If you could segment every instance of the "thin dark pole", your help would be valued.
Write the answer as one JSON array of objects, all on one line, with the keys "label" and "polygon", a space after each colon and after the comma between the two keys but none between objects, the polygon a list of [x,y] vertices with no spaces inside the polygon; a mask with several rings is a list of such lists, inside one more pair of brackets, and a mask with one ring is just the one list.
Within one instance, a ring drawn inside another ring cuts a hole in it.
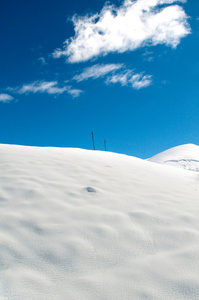
[{"label": "thin dark pole", "polygon": [[104,140],[104,146],[106,152],[106,140]]},{"label": "thin dark pole", "polygon": [[93,146],[93,150],[95,150],[94,135],[93,131],[92,134],[92,138]]}]

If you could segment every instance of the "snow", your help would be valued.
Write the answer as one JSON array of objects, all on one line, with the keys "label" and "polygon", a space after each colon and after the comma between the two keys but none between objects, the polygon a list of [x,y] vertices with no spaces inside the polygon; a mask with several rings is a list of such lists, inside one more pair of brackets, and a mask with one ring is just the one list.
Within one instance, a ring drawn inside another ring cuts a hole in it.
[{"label": "snow", "polygon": [[188,170],[192,171],[199,172],[199,146],[197,146],[193,144],[185,144],[187,145],[183,145],[172,148],[156,155],[148,160],[149,161],[173,166],[182,168]]},{"label": "snow", "polygon": [[[106,152],[82,150],[83,149],[44,148],[4,145],[0,145],[0,300],[7,300],[110,300],[145,299],[160,300],[199,299],[199,180],[198,173],[167,166],[123,155]],[[190,158],[196,158],[198,148],[190,146],[192,152]]]}]

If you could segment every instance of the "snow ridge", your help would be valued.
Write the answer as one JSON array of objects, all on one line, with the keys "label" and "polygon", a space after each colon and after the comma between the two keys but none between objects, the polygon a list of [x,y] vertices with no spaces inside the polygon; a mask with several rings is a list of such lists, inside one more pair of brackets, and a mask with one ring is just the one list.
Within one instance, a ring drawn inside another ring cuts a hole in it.
[{"label": "snow ridge", "polygon": [[185,144],[187,145],[183,145],[172,148],[156,155],[149,159],[147,161],[163,164],[177,167],[192,171],[199,172],[199,146],[192,144]]}]

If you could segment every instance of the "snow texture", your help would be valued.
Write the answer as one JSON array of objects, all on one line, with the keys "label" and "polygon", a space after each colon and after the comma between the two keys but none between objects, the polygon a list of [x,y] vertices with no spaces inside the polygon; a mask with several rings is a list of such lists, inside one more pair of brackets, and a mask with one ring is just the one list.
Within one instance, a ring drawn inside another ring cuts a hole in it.
[{"label": "snow texture", "polygon": [[[197,173],[153,163],[132,157],[112,153],[77,149],[44,148],[4,145],[0,145],[0,300],[117,300],[138,299],[165,300],[199,299],[199,178]],[[193,147],[193,154],[190,158],[197,158]]]},{"label": "snow texture", "polygon": [[179,167],[187,170],[199,172],[199,146],[197,146],[193,144],[188,144],[186,145],[178,146],[165,151],[156,155],[148,160],[149,161],[158,163],[163,164]]}]

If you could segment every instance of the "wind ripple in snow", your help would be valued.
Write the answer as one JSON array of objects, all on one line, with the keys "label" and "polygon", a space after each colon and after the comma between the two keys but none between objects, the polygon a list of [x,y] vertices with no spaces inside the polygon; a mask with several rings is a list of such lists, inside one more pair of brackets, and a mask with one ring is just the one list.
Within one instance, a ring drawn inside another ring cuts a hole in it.
[{"label": "wind ripple in snow", "polygon": [[3,165],[0,177],[0,299],[5,300],[69,300],[110,300],[147,299],[160,300],[199,299],[199,258],[199,198],[198,179],[195,173],[185,171],[147,162],[131,157],[111,153],[76,149],[60,149],[11,146],[0,145],[0,170]]}]

